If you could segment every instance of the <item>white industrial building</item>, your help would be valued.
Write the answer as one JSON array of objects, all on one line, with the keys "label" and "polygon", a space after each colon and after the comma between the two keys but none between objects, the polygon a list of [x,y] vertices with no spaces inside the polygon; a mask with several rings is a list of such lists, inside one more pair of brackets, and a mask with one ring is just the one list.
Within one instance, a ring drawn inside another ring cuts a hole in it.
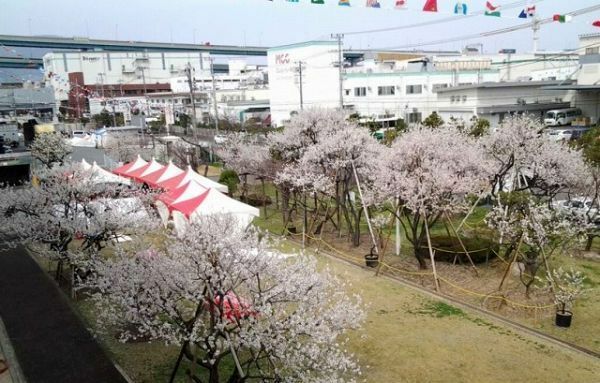
[{"label": "white industrial building", "polygon": [[[473,116],[482,113],[493,117],[494,123],[502,119],[502,114],[489,107],[497,105],[547,104],[550,108],[568,103],[567,95],[538,90],[540,86],[558,84],[552,80],[565,80],[577,70],[578,55],[571,53],[543,53],[516,55],[512,52],[495,55],[475,55],[445,52],[439,54],[412,52],[367,52],[359,57],[344,53],[344,64],[341,88],[338,61],[339,54],[337,41],[316,41],[271,48],[268,53],[270,99],[273,125],[284,125],[291,115],[303,108],[312,107],[339,108],[341,97],[344,109],[379,122],[393,121],[400,118],[410,123],[420,121],[434,111],[440,112],[442,107],[447,115]],[[501,84],[506,82],[506,86],[490,87],[490,83]],[[525,87],[521,82],[528,83]]]},{"label": "white industrial building", "polygon": [[191,66],[197,75],[210,75],[210,57],[209,53],[191,52],[128,52],[90,51],[81,52],[65,51],[55,51],[43,55],[44,69],[47,81],[54,87],[57,101],[67,100],[72,86],[69,80],[69,73],[82,73],[83,82],[78,86],[93,86],[101,92],[104,85],[107,92],[116,86],[116,91],[125,89],[124,93],[134,85],[141,89],[144,83],[151,89],[151,84],[169,84],[171,78],[181,75],[187,66]]}]

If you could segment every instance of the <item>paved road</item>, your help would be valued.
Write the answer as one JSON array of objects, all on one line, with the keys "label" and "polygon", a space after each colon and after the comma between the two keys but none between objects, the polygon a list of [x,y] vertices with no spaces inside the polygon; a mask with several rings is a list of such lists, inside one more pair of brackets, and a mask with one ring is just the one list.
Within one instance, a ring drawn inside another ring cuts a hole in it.
[{"label": "paved road", "polygon": [[14,250],[0,251],[0,314],[22,370],[28,383],[125,383],[124,379],[70,307],[64,294],[58,290],[53,282],[22,247]]}]

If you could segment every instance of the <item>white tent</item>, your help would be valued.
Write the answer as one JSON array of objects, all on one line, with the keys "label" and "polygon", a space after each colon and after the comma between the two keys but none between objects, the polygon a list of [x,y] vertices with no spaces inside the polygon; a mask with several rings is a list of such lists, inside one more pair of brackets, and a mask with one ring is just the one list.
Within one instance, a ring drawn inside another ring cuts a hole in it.
[{"label": "white tent", "polygon": [[163,168],[164,166],[156,161],[153,157],[151,161],[142,167],[132,171],[129,171],[124,175],[135,180],[142,183],[144,182],[143,177],[144,177],[150,174]]},{"label": "white tent", "polygon": [[77,165],[79,166],[82,171],[88,171],[92,169],[92,165],[91,165],[83,158]]},{"label": "white tent", "polygon": [[170,207],[174,204],[198,197],[208,190],[194,181],[188,181],[186,184],[178,188],[170,190],[159,195],[155,204],[159,215],[164,225],[166,225],[170,216]]},{"label": "white tent", "polygon": [[102,168],[94,161],[92,166],[88,170],[92,178],[95,183],[116,183],[126,185],[131,185],[131,180],[112,173]]},{"label": "white tent", "polygon": [[72,146],[79,147],[96,147],[96,143],[95,139],[91,136],[87,135],[89,136],[81,137],[74,137],[66,141]]},{"label": "white tent", "polygon": [[255,217],[260,215],[259,209],[231,198],[221,193],[214,189],[208,189],[206,192],[197,197],[173,204],[171,206],[173,218],[176,230],[180,233],[185,232],[186,228],[183,224],[186,217],[190,222],[199,219],[203,216],[218,214],[229,214],[236,218],[240,226],[245,227],[249,225]]}]

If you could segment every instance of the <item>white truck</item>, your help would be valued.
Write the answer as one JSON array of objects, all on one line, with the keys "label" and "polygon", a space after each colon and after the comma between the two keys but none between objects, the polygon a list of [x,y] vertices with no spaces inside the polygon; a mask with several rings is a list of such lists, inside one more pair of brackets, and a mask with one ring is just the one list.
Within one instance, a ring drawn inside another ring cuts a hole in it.
[{"label": "white truck", "polygon": [[4,143],[4,146],[7,146],[11,148],[15,148],[23,144],[23,135],[18,126],[18,124],[14,123],[0,123],[0,135],[3,139]]}]

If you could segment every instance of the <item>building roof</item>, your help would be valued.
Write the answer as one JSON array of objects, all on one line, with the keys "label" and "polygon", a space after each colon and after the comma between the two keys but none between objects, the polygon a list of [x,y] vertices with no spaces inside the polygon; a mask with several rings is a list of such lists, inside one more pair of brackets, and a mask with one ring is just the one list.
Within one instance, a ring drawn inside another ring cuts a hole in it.
[{"label": "building roof", "polygon": [[273,47],[270,48],[266,51],[272,51],[283,50],[293,48],[298,48],[311,46],[316,45],[337,45],[337,42],[332,40],[316,40],[314,41],[309,41],[291,44]]},{"label": "building roof", "polygon": [[600,84],[594,85],[582,85],[572,84],[562,85],[558,84],[560,85],[542,87],[543,90],[582,90],[580,91],[589,90],[600,90]]},{"label": "building roof", "polygon": [[445,88],[441,88],[436,90],[437,93],[449,93],[449,92],[466,90],[475,89],[498,88],[517,87],[538,87],[542,88],[548,86],[558,85],[565,82],[556,80],[549,81],[525,81],[503,82],[487,82],[476,84],[458,86]]}]

